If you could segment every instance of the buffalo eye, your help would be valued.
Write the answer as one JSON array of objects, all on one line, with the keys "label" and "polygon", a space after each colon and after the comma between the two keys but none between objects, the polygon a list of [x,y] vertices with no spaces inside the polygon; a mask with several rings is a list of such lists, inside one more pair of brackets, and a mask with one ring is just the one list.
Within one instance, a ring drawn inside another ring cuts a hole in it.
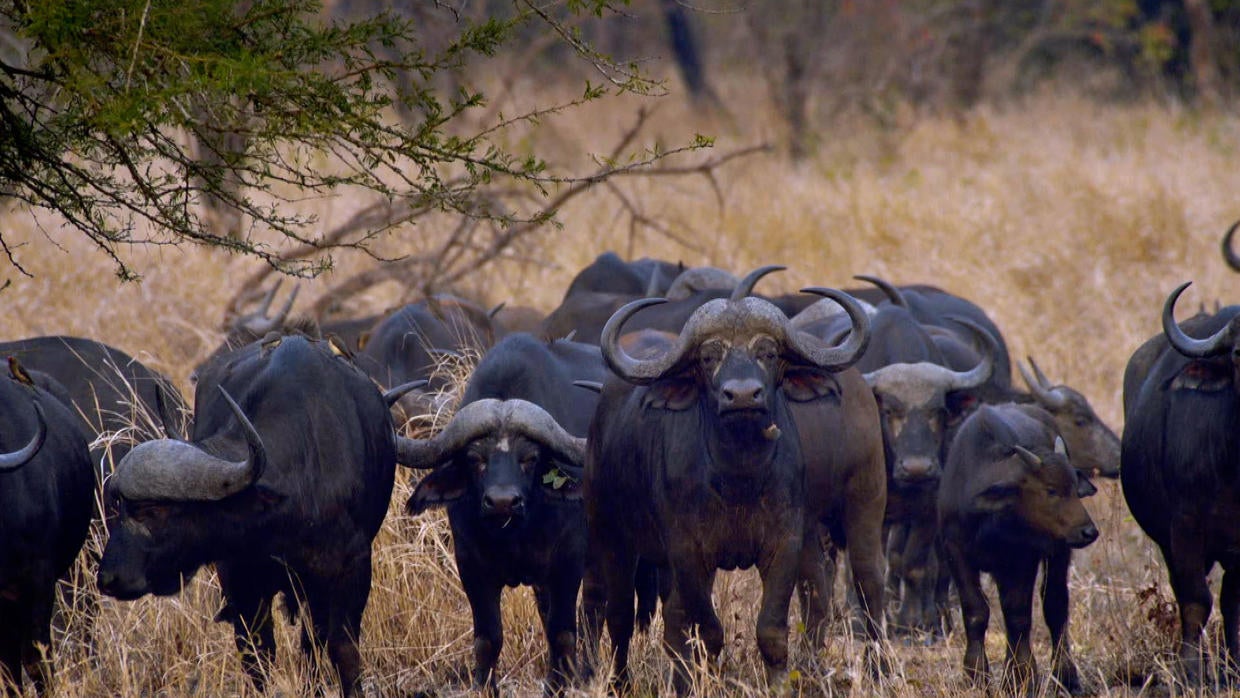
[{"label": "buffalo eye", "polygon": [[538,456],[537,452],[530,452],[523,455],[520,460],[520,466],[523,472],[528,473],[532,471],[538,462]]},{"label": "buffalo eye", "polygon": [[475,451],[471,451],[467,453],[466,459],[468,466],[472,470],[480,473],[485,471],[487,467],[487,460],[483,453]]},{"label": "buffalo eye", "polygon": [[723,357],[723,348],[717,343],[712,342],[703,346],[700,351],[699,360],[703,368],[711,373],[719,364]]},{"label": "buffalo eye", "polygon": [[775,342],[767,338],[763,338],[755,343],[753,354],[758,361],[765,363],[774,363],[778,357],[777,347]]},{"label": "buffalo eye", "polygon": [[1073,422],[1075,426],[1083,428],[1089,426],[1092,421],[1088,416],[1077,416]]},{"label": "buffalo eye", "polygon": [[1057,499],[1062,497],[1061,492],[1057,488],[1051,487],[1047,487],[1046,492],[1047,496],[1053,499]]}]

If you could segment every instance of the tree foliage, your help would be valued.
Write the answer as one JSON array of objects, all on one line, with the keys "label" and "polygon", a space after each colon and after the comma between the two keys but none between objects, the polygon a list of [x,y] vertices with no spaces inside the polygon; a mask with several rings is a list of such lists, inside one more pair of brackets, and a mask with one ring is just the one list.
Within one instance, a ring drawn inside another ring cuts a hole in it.
[{"label": "tree foliage", "polygon": [[[418,18],[387,12],[348,20],[326,13],[318,0],[0,0],[0,194],[58,214],[111,257],[122,279],[137,276],[120,253],[124,245],[202,243],[256,256],[287,274],[313,275],[330,265],[330,256],[282,256],[271,240],[289,239],[303,245],[365,248],[383,225],[346,239],[325,240],[307,231],[313,221],[289,202],[352,187],[401,204],[408,210],[447,210],[505,225],[551,215],[544,210],[526,214],[489,206],[477,189],[501,180],[543,191],[565,180],[548,172],[542,159],[504,150],[495,136],[508,127],[617,90],[650,90],[655,84],[597,54],[545,7],[517,0],[508,14],[471,20],[455,15],[448,38],[423,36]],[[606,76],[602,87],[589,86],[577,101],[475,124],[462,117],[486,106],[484,94],[462,86],[445,93],[441,75],[493,54],[520,28],[534,22],[559,35]],[[212,200],[249,220],[247,230],[221,230],[202,214],[201,201]],[[603,0],[572,0],[572,12],[602,13]],[[21,266],[0,230],[0,241],[14,266]],[[658,154],[624,163],[636,167]]]}]

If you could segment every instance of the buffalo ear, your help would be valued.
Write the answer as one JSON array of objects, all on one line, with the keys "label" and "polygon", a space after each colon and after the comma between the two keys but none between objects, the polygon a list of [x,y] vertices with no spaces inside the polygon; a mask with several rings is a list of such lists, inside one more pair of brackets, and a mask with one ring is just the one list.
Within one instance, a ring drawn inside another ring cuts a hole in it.
[{"label": "buffalo ear", "polygon": [[1076,491],[1078,498],[1084,498],[1096,494],[1098,490],[1086,474],[1078,470],[1076,472],[1077,476]]},{"label": "buffalo ear", "polygon": [[412,516],[416,516],[434,506],[454,501],[465,495],[469,485],[468,477],[461,468],[450,465],[432,471],[419,482],[406,505],[406,511]]},{"label": "buffalo ear", "polygon": [[670,378],[657,381],[651,385],[643,399],[643,407],[679,411],[688,409],[698,402],[698,390],[696,381],[690,378]]},{"label": "buffalo ear", "polygon": [[948,392],[945,398],[950,422],[954,424],[959,422],[979,405],[980,401],[977,396],[970,390]]},{"label": "buffalo ear", "polygon": [[788,399],[797,402],[808,402],[820,399],[830,399],[838,402],[840,393],[839,384],[833,376],[823,371],[800,367],[790,367],[784,371],[781,387]]},{"label": "buffalo ear", "polygon": [[997,512],[1009,507],[1019,496],[1020,488],[1019,482],[1012,480],[1005,480],[991,484],[974,498],[974,504],[980,510],[984,511]]}]

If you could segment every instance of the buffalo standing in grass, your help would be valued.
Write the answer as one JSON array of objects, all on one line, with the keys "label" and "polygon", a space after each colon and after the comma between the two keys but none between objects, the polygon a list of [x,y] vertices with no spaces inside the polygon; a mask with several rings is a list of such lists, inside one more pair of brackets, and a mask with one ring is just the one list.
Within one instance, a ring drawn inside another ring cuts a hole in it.
[{"label": "buffalo standing in grass", "polygon": [[1203,672],[1201,633],[1211,611],[1212,597],[1206,576],[1217,562],[1225,568],[1219,602],[1223,618],[1223,635],[1231,667],[1237,664],[1240,650],[1240,530],[1235,523],[1240,515],[1240,495],[1235,477],[1240,469],[1240,319],[1240,306],[1230,306],[1213,315],[1200,314],[1178,327],[1173,317],[1175,303],[1188,284],[1181,285],[1168,297],[1161,316],[1166,342],[1150,340],[1133,356],[1125,375],[1126,424],[1123,432],[1120,476],[1127,503],[1136,521],[1161,549],[1179,609],[1181,640],[1179,655],[1189,682],[1201,682]]},{"label": "buffalo standing in grass", "polygon": [[474,685],[492,695],[499,695],[495,667],[503,645],[500,604],[504,586],[532,585],[549,647],[547,693],[557,694],[571,675],[576,652],[576,602],[585,563],[586,544],[579,481],[585,446],[584,439],[571,436],[543,408],[521,399],[500,400],[488,398],[464,404],[441,434],[401,454],[402,465],[435,469],[420,481],[406,507],[413,516],[434,505],[447,504],[458,571],[474,618]]},{"label": "buffalo standing in grass", "polygon": [[21,693],[23,666],[40,696],[48,689],[51,668],[43,655],[51,646],[50,628],[57,580],[69,570],[84,543],[94,508],[95,478],[87,448],[87,438],[74,415],[58,399],[27,381],[26,375],[11,362],[14,375],[0,378],[0,694]]},{"label": "buffalo standing in grass", "polygon": [[[639,558],[665,566],[672,571],[673,589],[664,611],[665,641],[676,662],[676,688],[687,690],[688,633],[696,626],[710,656],[719,654],[724,632],[712,606],[711,592],[716,571],[758,566],[764,586],[757,624],[757,641],[772,687],[780,684],[787,666],[788,605],[799,577],[822,585],[821,525],[848,548],[865,609],[881,608],[881,521],[886,492],[874,399],[856,372],[848,370],[868,341],[868,319],[861,307],[838,290],[817,290],[845,305],[857,328],[845,344],[834,348],[790,327],[787,317],[769,302],[747,296],[758,278],[780,267],[764,267],[745,277],[731,297],[707,302],[692,315],[669,352],[653,358],[635,359],[618,346],[620,331],[631,314],[662,299],[644,299],[625,306],[605,325],[602,348],[605,360],[620,379],[607,382],[591,430],[584,486],[593,562],[606,590],[606,620],[615,653],[616,681],[623,687],[627,681],[627,655],[633,628],[634,578]],[[596,599],[587,598],[586,618],[594,623],[600,610]],[[870,638],[877,641],[880,626],[868,615]],[[803,440],[817,448],[803,450]]]},{"label": "buffalo standing in grass", "polygon": [[1031,648],[1032,602],[1038,567],[1044,565],[1043,612],[1051,636],[1053,675],[1060,685],[1074,694],[1082,690],[1077,669],[1072,659],[1068,634],[1068,574],[1072,549],[1090,545],[1099,534],[1080,498],[1094,493],[1094,488],[1069,462],[1062,438],[1050,426],[1050,415],[1032,415],[1039,407],[1008,405],[982,407],[963,423],[952,444],[937,502],[944,556],[959,591],[967,642],[964,664],[967,679],[985,685],[989,670],[985,652],[985,634],[989,620],[989,605],[981,587],[980,572],[990,573],[998,588],[1008,643],[1004,688],[1037,694],[1036,667]]},{"label": "buffalo standing in grass", "polygon": [[272,598],[281,591],[291,611],[304,605],[310,612],[302,627],[303,650],[321,645],[336,668],[344,696],[358,696],[361,659],[358,644],[371,581],[371,544],[386,512],[394,480],[396,441],[387,404],[368,377],[324,343],[291,336],[252,345],[222,357],[203,372],[197,386],[193,440],[166,439],[142,443],[127,455],[105,487],[111,532],[98,573],[101,591],[121,599],[136,599],[146,594],[173,595],[203,564],[215,564],[226,605],[216,619],[231,621],[246,672],[260,691],[265,685],[264,669],[274,658]]}]

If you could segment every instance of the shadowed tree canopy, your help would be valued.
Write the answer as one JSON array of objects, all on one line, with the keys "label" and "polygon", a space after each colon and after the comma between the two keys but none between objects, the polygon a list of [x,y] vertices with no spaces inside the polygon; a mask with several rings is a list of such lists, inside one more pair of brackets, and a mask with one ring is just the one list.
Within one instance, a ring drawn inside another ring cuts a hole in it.
[{"label": "shadowed tree canopy", "polygon": [[[592,51],[558,18],[578,13],[603,13],[604,0],[572,0],[558,16],[524,0],[515,0],[506,14],[469,20],[434,2],[424,11],[448,14],[433,36],[424,36],[427,24],[412,13],[341,18],[314,0],[37,0],[0,0],[0,195],[58,215],[112,258],[122,279],[138,276],[119,253],[125,245],[200,243],[255,256],[287,274],[312,275],[330,266],[330,256],[283,257],[270,241],[288,239],[307,246],[362,248],[388,226],[376,225],[345,240],[315,237],[311,218],[288,203],[346,188],[365,191],[411,210],[444,210],[510,225],[551,216],[547,208],[524,214],[487,205],[478,188],[500,182],[541,192],[574,179],[551,175],[538,157],[506,151],[495,137],[507,127],[619,90],[649,91],[656,84]],[[459,84],[445,90],[442,75],[494,54],[518,29],[558,35],[604,76],[575,102],[479,122],[463,118],[484,110],[485,96]],[[213,225],[202,204],[232,213],[235,224]],[[614,169],[638,167],[667,153],[645,153]],[[21,259],[0,230],[0,244],[18,270]]]}]

